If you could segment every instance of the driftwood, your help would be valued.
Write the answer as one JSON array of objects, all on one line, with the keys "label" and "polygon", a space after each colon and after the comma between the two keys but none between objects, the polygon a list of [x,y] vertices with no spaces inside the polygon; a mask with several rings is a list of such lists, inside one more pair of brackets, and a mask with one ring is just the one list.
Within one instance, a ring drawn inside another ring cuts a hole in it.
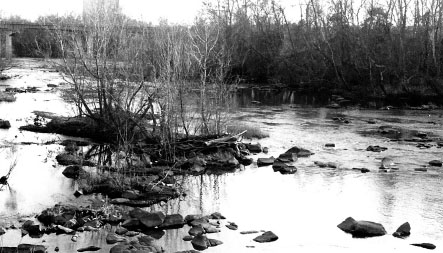
[{"label": "driftwood", "polygon": [[236,135],[224,137],[216,139],[211,140],[204,142],[206,146],[210,146],[215,144],[224,143],[231,143],[237,141],[243,134],[247,132],[247,130],[244,131]]}]

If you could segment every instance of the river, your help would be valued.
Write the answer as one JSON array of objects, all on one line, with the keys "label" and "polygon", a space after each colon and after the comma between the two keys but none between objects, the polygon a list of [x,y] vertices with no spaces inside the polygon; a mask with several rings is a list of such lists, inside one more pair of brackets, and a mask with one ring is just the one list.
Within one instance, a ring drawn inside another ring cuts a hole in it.
[{"label": "river", "polygon": [[[207,236],[224,241],[222,245],[206,250],[208,252],[424,252],[421,248],[413,247],[408,244],[426,242],[435,244],[438,249],[443,246],[443,168],[428,166],[428,172],[418,172],[414,170],[435,159],[443,160],[443,150],[435,145],[429,148],[418,148],[416,142],[400,141],[394,139],[413,137],[417,131],[426,133],[433,138],[443,138],[443,111],[340,109],[328,109],[317,105],[313,99],[284,91],[281,99],[266,99],[273,94],[258,91],[246,90],[239,94],[234,104],[238,106],[231,122],[254,125],[269,133],[269,137],[258,141],[269,149],[269,153],[253,155],[254,161],[260,157],[277,156],[293,146],[302,147],[316,153],[308,158],[301,158],[294,164],[299,170],[293,175],[284,175],[274,172],[270,166],[257,167],[256,162],[231,174],[184,177],[182,183],[187,193],[186,197],[148,208],[148,210],[161,210],[169,214],[209,214],[217,210],[239,226],[239,231],[232,231],[222,226],[222,232]],[[20,217],[29,217],[59,202],[83,201],[71,196],[77,185],[62,175],[62,166],[56,164],[55,155],[64,148],[57,144],[47,144],[67,137],[51,134],[39,134],[18,131],[18,127],[33,120],[32,111],[38,110],[64,114],[72,114],[72,109],[61,100],[58,90],[46,88],[48,83],[58,84],[63,82],[57,73],[50,71],[37,60],[19,59],[16,67],[5,72],[14,78],[0,82],[0,88],[33,86],[44,90],[34,93],[19,93],[15,103],[0,103],[0,119],[10,120],[12,127],[8,130],[0,130],[0,175],[6,174],[10,165],[17,161],[9,181],[10,187],[0,192],[0,217],[3,223],[9,223]],[[102,252],[109,252],[110,246],[105,243],[105,232],[83,232],[77,242],[72,242],[67,235],[47,235],[38,239],[20,236],[20,230],[10,230],[0,238],[3,246],[15,246],[19,243],[35,243],[47,245],[51,253],[57,245],[62,252],[75,252],[77,248],[93,245],[102,247]],[[368,239],[355,239],[338,229],[336,225],[350,216],[358,220],[368,220],[383,224],[389,235]],[[188,231],[186,225],[184,229],[170,230],[157,242],[169,252],[192,249],[191,243],[180,240]],[[276,242],[262,244],[251,241],[258,234],[242,235],[238,232],[247,230],[271,230],[280,237]],[[412,225],[411,236],[403,240],[390,236],[406,220]],[[384,156],[392,158],[398,170],[383,172],[378,169]],[[335,169],[316,167],[313,161],[334,162],[339,166]],[[399,131],[393,136],[379,133],[380,126],[389,126]],[[379,152],[365,151],[369,145],[387,146],[387,151]],[[350,120],[348,124],[332,120],[335,116]],[[351,168],[367,168],[372,171],[366,174]],[[335,143],[335,148],[326,148],[325,143]],[[251,103],[257,99],[261,104]]]}]

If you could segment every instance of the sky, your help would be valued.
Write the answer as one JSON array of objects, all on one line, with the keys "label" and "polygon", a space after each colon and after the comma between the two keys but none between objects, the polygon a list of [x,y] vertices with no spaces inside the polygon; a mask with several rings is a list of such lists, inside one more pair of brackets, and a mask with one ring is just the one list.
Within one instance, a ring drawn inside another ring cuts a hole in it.
[{"label": "sky", "polygon": [[[166,18],[172,23],[191,23],[201,8],[202,4],[202,0],[120,0],[120,6],[123,12],[129,16],[138,19],[144,20],[149,22],[156,23],[162,18]],[[83,9],[83,0],[0,0],[0,17],[8,17],[12,15],[18,15],[24,18],[32,21],[42,15],[55,14],[63,15],[67,13],[77,14],[81,14]]]}]

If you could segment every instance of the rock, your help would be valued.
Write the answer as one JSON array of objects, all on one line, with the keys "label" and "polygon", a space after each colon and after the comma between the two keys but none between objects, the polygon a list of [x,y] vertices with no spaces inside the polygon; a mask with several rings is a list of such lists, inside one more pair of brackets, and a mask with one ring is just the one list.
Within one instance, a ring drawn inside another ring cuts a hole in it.
[{"label": "rock", "polygon": [[376,124],[376,121],[372,119],[370,119],[366,122],[369,124]]},{"label": "rock", "polygon": [[77,156],[67,153],[63,153],[56,156],[56,159],[59,164],[64,166],[75,165],[94,166],[96,165],[92,162],[87,160],[83,160],[81,157]]},{"label": "rock", "polygon": [[11,126],[9,121],[0,119],[0,129],[9,129]]},{"label": "rock", "polygon": [[73,195],[77,198],[81,196],[82,194],[83,196],[83,191],[81,190],[76,190]]},{"label": "rock", "polygon": [[30,237],[34,237],[38,238],[42,236],[43,234],[41,230],[40,231],[40,227],[38,224],[34,224],[34,221],[30,220],[27,220],[22,226],[22,230],[24,230],[28,233]]},{"label": "rock", "polygon": [[362,168],[359,170],[363,173],[371,172],[370,171],[370,170],[366,168]]},{"label": "rock", "polygon": [[280,154],[278,158],[277,157],[278,161],[285,162],[293,162],[297,161],[298,157],[297,159],[297,154],[295,153],[282,153],[284,154]]},{"label": "rock", "polygon": [[260,144],[258,143],[254,144],[245,144],[247,149],[252,153],[258,153],[262,152],[262,148]]},{"label": "rock", "polygon": [[366,150],[368,151],[377,152],[381,152],[387,150],[387,148],[386,147],[382,147],[377,145],[378,146],[368,146]]},{"label": "rock", "polygon": [[140,208],[134,208],[129,211],[129,215],[132,219],[133,218],[139,219],[148,214],[150,213]]},{"label": "rock", "polygon": [[199,226],[195,226],[193,227],[188,231],[189,235],[194,236],[201,235],[199,234],[204,234],[205,232],[203,228],[204,227]]},{"label": "rock", "polygon": [[203,158],[198,157],[194,157],[194,158],[189,159],[186,164],[189,164],[186,166],[190,166],[189,169],[190,172],[197,173],[202,173],[205,171],[207,163]]},{"label": "rock", "polygon": [[278,238],[277,234],[276,236],[272,231],[268,231],[266,232],[265,232],[261,235],[253,239],[255,241],[261,243],[276,241]]},{"label": "rock", "polygon": [[183,227],[185,223],[182,215],[178,214],[173,214],[171,215],[167,215],[164,220],[162,224],[159,227],[159,228],[164,229],[170,229],[179,228]]},{"label": "rock", "polygon": [[115,231],[116,234],[119,235],[123,235],[127,233],[128,231],[129,230],[123,227],[118,227]]},{"label": "rock", "polygon": [[294,166],[288,166],[281,168],[279,171],[280,173],[285,175],[288,174],[293,174],[297,172],[297,168]]},{"label": "rock", "polygon": [[134,231],[129,231],[124,235],[128,237],[133,237],[138,235],[141,233]]},{"label": "rock", "polygon": [[186,215],[185,218],[185,222],[189,224],[193,221],[197,219],[201,219],[202,217],[202,215]]},{"label": "rock", "polygon": [[268,147],[264,147],[262,151],[263,153],[267,154],[269,150]]},{"label": "rock", "polygon": [[113,244],[119,242],[125,242],[126,240],[125,238],[114,233],[109,233],[106,238],[107,245],[108,244]]},{"label": "rock", "polygon": [[347,219],[338,225],[336,226],[345,232],[348,233],[352,234],[353,237],[360,238],[372,237],[377,236],[381,236],[386,234],[386,231],[382,225],[378,223],[367,221],[357,221],[352,218],[353,217],[348,217]]},{"label": "rock", "polygon": [[165,214],[164,216],[163,212],[154,212],[152,213],[147,213],[145,214],[141,217],[139,219],[141,223],[142,224],[147,228],[153,228],[159,226],[163,223],[165,219]]},{"label": "rock", "polygon": [[208,241],[209,247],[213,247],[223,244],[223,242],[215,239],[208,238]]},{"label": "rock", "polygon": [[222,214],[218,212],[215,212],[211,214],[210,217],[212,219],[220,220],[221,219],[226,219]]},{"label": "rock", "polygon": [[312,155],[313,153],[310,151],[306,149],[298,147],[294,146],[296,147],[293,147],[286,151],[285,153],[295,153],[297,157],[308,157]]},{"label": "rock", "polygon": [[437,247],[433,244],[429,243],[414,243],[416,244],[411,244],[411,245],[424,248],[426,249],[430,249],[432,250],[436,248]]},{"label": "rock", "polygon": [[188,223],[192,226],[194,226],[205,225],[209,223],[209,219],[205,217],[200,217],[202,218],[195,219],[192,221]]},{"label": "rock", "polygon": [[148,235],[158,240],[159,239],[160,239],[165,235],[165,231],[161,229],[153,228],[147,228],[149,229],[144,229],[142,230],[143,234]]},{"label": "rock", "polygon": [[206,236],[199,234],[192,239],[191,243],[194,248],[194,249],[199,250],[206,250],[210,245],[208,240]]},{"label": "rock", "polygon": [[414,135],[420,138],[422,138],[422,139],[427,137],[427,133],[422,132],[418,132]]},{"label": "rock", "polygon": [[423,172],[427,172],[427,168],[423,167],[424,168],[415,168],[414,171]]},{"label": "rock", "polygon": [[183,239],[185,241],[190,241],[195,237],[193,236],[184,236]]},{"label": "rock", "polygon": [[119,244],[114,246],[110,249],[110,253],[128,253],[132,252],[133,246],[131,245]]},{"label": "rock", "polygon": [[381,169],[390,169],[394,164],[393,159],[389,157],[384,157],[381,162],[380,170]]},{"label": "rock", "polygon": [[54,251],[57,252],[59,251],[59,247],[57,247],[59,246],[55,247]]},{"label": "rock", "polygon": [[260,168],[260,166],[265,166],[272,165],[274,163],[275,159],[275,158],[271,156],[272,157],[266,158],[258,158],[257,160],[257,164]]},{"label": "rock", "polygon": [[228,222],[230,223],[226,225],[226,227],[232,230],[237,230],[238,229],[238,225],[233,222]]},{"label": "rock", "polygon": [[89,246],[87,247],[78,249],[77,252],[81,252],[92,251],[97,251],[101,249],[100,247],[94,246]]},{"label": "rock", "polygon": [[210,226],[206,226],[205,228],[204,226],[205,233],[219,233],[220,231],[220,229],[215,228],[217,227]]},{"label": "rock", "polygon": [[52,83],[48,84],[47,83],[47,87],[51,88],[55,88],[59,86],[55,84],[50,84]]},{"label": "rock", "polygon": [[314,161],[314,164],[321,168],[323,168],[327,167],[327,164],[323,162],[319,161]]},{"label": "rock", "polygon": [[335,147],[335,144],[333,143],[327,143],[326,142],[325,147]]},{"label": "rock", "polygon": [[337,168],[338,166],[336,163],[332,162],[328,162],[327,165],[327,167],[332,168]]},{"label": "rock", "polygon": [[65,177],[73,179],[77,179],[80,175],[80,174],[85,173],[81,166],[77,165],[72,165],[67,167],[66,167],[62,173]]},{"label": "rock", "polygon": [[40,221],[43,225],[48,226],[54,223],[55,223],[55,215],[53,211],[51,210],[43,210],[41,214],[37,216],[38,221]]},{"label": "rock", "polygon": [[438,160],[433,160],[428,163],[432,166],[438,167],[442,167],[442,161]]},{"label": "rock", "polygon": [[393,234],[394,237],[403,238],[404,238],[410,235],[410,232],[411,228],[409,223],[407,222],[406,222],[400,226]]},{"label": "rock", "polygon": [[150,246],[154,244],[155,239],[153,237],[149,236],[142,236],[138,238],[138,242],[142,245],[146,246]]},{"label": "rock", "polygon": [[248,231],[243,231],[239,233],[241,234],[251,234],[258,233],[260,232],[255,230],[252,230]]},{"label": "rock", "polygon": [[253,159],[252,158],[242,157],[239,159],[239,163],[245,166],[248,166],[253,163]]}]

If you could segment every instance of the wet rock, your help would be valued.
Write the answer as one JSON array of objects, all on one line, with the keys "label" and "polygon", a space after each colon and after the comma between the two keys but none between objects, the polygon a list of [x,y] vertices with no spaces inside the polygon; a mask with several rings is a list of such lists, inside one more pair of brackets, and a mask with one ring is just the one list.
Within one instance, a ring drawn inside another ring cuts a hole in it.
[{"label": "wet rock", "polygon": [[257,160],[257,164],[260,168],[260,166],[265,166],[272,165],[274,163],[275,159],[275,158],[271,156],[272,157],[266,158],[258,158]]},{"label": "wet rock", "polygon": [[195,237],[193,236],[184,236],[183,239],[185,241],[190,241]]},{"label": "wet rock", "polygon": [[287,163],[289,162],[293,162],[297,161],[298,157],[297,159],[297,154],[295,153],[283,153],[282,155],[281,153],[277,159],[278,161]]},{"label": "wet rock", "polygon": [[101,249],[100,247],[94,246],[90,246],[82,248],[81,248],[77,250],[77,252],[81,252],[92,251],[97,251]]},{"label": "wet rock", "polygon": [[73,195],[77,198],[81,196],[82,194],[83,196],[83,191],[81,190],[76,190]]},{"label": "wet rock", "polygon": [[81,166],[77,165],[73,165],[66,167],[62,173],[65,177],[73,179],[77,179],[81,174],[85,173]]},{"label": "wet rock", "polygon": [[371,124],[376,124],[377,123],[374,119],[370,119],[366,121],[368,122],[366,123]]},{"label": "wet rock", "polygon": [[442,161],[438,160],[433,160],[428,163],[432,166],[438,167],[442,167]]},{"label": "wet rock", "polygon": [[251,230],[249,231],[241,231],[240,234],[251,234],[258,233],[260,232],[255,230]]},{"label": "wet rock", "polygon": [[421,172],[427,172],[427,168],[423,167],[421,168],[415,168],[414,171]]},{"label": "wet rock", "polygon": [[0,119],[0,129],[9,129],[11,126],[9,121]]},{"label": "wet rock", "polygon": [[426,249],[430,249],[432,250],[436,248],[437,247],[433,244],[429,243],[413,243],[415,244],[411,244],[411,245],[424,248]]},{"label": "wet rock", "polygon": [[178,214],[173,214],[171,215],[167,215],[164,220],[162,224],[159,227],[159,228],[164,229],[170,229],[179,228],[183,227],[185,223],[182,215]]},{"label": "wet rock", "polygon": [[269,150],[268,147],[264,147],[262,151],[263,153],[267,154]]},{"label": "wet rock", "polygon": [[233,222],[228,222],[230,223],[226,225],[226,227],[232,230],[237,230],[238,229],[238,225]]},{"label": "wet rock", "polygon": [[332,168],[337,168],[338,166],[336,163],[332,162],[328,162],[327,165],[327,167]]},{"label": "wet rock", "polygon": [[382,147],[377,145],[375,146],[368,146],[366,150],[368,151],[377,152],[381,152],[387,150],[387,148],[386,147]]},{"label": "wet rock", "polygon": [[366,168],[362,168],[359,170],[363,173],[367,173],[371,171],[370,170]]},{"label": "wet rock", "polygon": [[294,166],[289,166],[288,164],[281,162],[277,160],[273,165],[272,167],[273,167],[274,172],[280,172],[282,174],[294,174],[297,170],[298,169]]},{"label": "wet rock", "polygon": [[298,147],[295,146],[286,151],[285,153],[289,153],[289,154],[293,153],[296,154],[297,157],[308,157],[312,155],[313,153],[310,151],[306,149]]},{"label": "wet rock", "polygon": [[142,232],[146,235],[150,236],[158,240],[159,239],[160,239],[165,235],[165,231],[161,229],[153,228],[149,228],[147,229],[143,229]]},{"label": "wet rock", "polygon": [[87,160],[83,160],[81,157],[74,155],[66,153],[63,153],[56,156],[56,159],[59,164],[64,166],[73,165],[96,166],[95,165],[93,162]]},{"label": "wet rock", "polygon": [[218,220],[223,220],[227,218],[220,213],[218,212],[214,212],[216,213],[212,213],[210,216],[211,219]]},{"label": "wet rock", "polygon": [[352,234],[353,237],[360,238],[372,237],[377,236],[381,236],[386,234],[386,230],[384,228],[381,224],[369,221],[357,221],[352,218],[353,217],[348,217],[347,219],[338,225],[336,226],[339,228],[344,232]]},{"label": "wet rock", "polygon": [[409,223],[407,222],[406,222],[400,226],[393,234],[394,237],[403,238],[404,238],[410,235],[410,232],[411,228]]},{"label": "wet rock", "polygon": [[188,223],[192,226],[196,226],[205,225],[209,223],[209,219],[206,217],[200,217],[202,218],[195,219]]},{"label": "wet rock", "polygon": [[127,233],[128,231],[129,230],[123,227],[118,227],[115,231],[116,234],[119,235],[123,235]]},{"label": "wet rock", "polygon": [[223,244],[223,242],[219,240],[208,238],[208,241],[209,247],[213,247]]},{"label": "wet rock", "polygon": [[59,247],[58,246],[54,248],[54,251],[57,252],[59,251]]},{"label": "wet rock", "polygon": [[420,138],[422,138],[422,139],[427,137],[427,133],[422,132],[418,132],[414,135]]},{"label": "wet rock", "polygon": [[244,157],[240,157],[239,162],[241,164],[245,166],[248,166],[253,163],[253,159],[251,158]]},{"label": "wet rock", "polygon": [[206,226],[204,227],[205,233],[219,233],[220,231],[220,229],[215,228],[217,227],[210,226]]},{"label": "wet rock", "polygon": [[254,144],[245,144],[247,149],[252,153],[260,153],[262,152],[262,148],[260,144],[258,143]]},{"label": "wet rock", "polygon": [[388,157],[386,157],[382,159],[380,169],[390,169],[393,165],[394,167],[394,162],[392,158]]},{"label": "wet rock", "polygon": [[121,244],[113,246],[110,250],[110,253],[126,253],[131,252],[132,249],[134,249],[134,247],[130,245]]},{"label": "wet rock", "polygon": [[31,220],[26,220],[22,226],[22,230],[24,230],[30,235],[28,236],[34,237],[40,238],[43,234],[41,230],[39,225],[34,223],[35,222]]},{"label": "wet rock", "polygon": [[106,238],[107,245],[108,244],[113,244],[119,242],[125,242],[126,240],[125,238],[114,233],[109,233]]},{"label": "wet rock", "polygon": [[138,235],[141,233],[134,231],[129,231],[124,235],[128,237],[133,237]]},{"label": "wet rock", "polygon": [[194,249],[199,250],[206,250],[210,245],[210,244],[207,237],[203,235],[199,234],[192,239],[191,243],[194,248]]},{"label": "wet rock", "polygon": [[192,214],[190,215],[186,215],[185,218],[185,222],[189,224],[193,221],[197,219],[199,219],[203,218],[202,215],[196,215]]},{"label": "wet rock", "polygon": [[343,117],[333,117],[332,120],[336,122],[347,124],[351,123],[350,122],[350,120]]},{"label": "wet rock", "polygon": [[319,161],[314,161],[314,164],[321,168],[323,168],[327,167],[327,164],[323,162]]},{"label": "wet rock", "polygon": [[54,223],[55,223],[55,215],[53,211],[51,210],[43,210],[41,214],[37,216],[38,221],[40,221],[43,225],[48,226]]},{"label": "wet rock", "polygon": [[335,144],[333,143],[327,143],[326,142],[325,147],[331,147],[329,148],[335,147]]},{"label": "wet rock", "polygon": [[265,232],[261,235],[253,239],[255,241],[261,243],[263,243],[275,241],[278,239],[278,236],[276,235],[271,231],[266,231],[268,232]]},{"label": "wet rock", "polygon": [[194,236],[196,236],[200,234],[204,234],[205,232],[202,226],[195,226],[193,227],[188,231],[189,235]]},{"label": "wet rock", "polygon": [[[199,157],[195,157],[190,159],[186,162],[191,165],[190,166],[189,171],[195,173],[202,173],[205,171],[207,163],[205,159]],[[190,165],[186,165],[184,166],[188,166]]]}]

